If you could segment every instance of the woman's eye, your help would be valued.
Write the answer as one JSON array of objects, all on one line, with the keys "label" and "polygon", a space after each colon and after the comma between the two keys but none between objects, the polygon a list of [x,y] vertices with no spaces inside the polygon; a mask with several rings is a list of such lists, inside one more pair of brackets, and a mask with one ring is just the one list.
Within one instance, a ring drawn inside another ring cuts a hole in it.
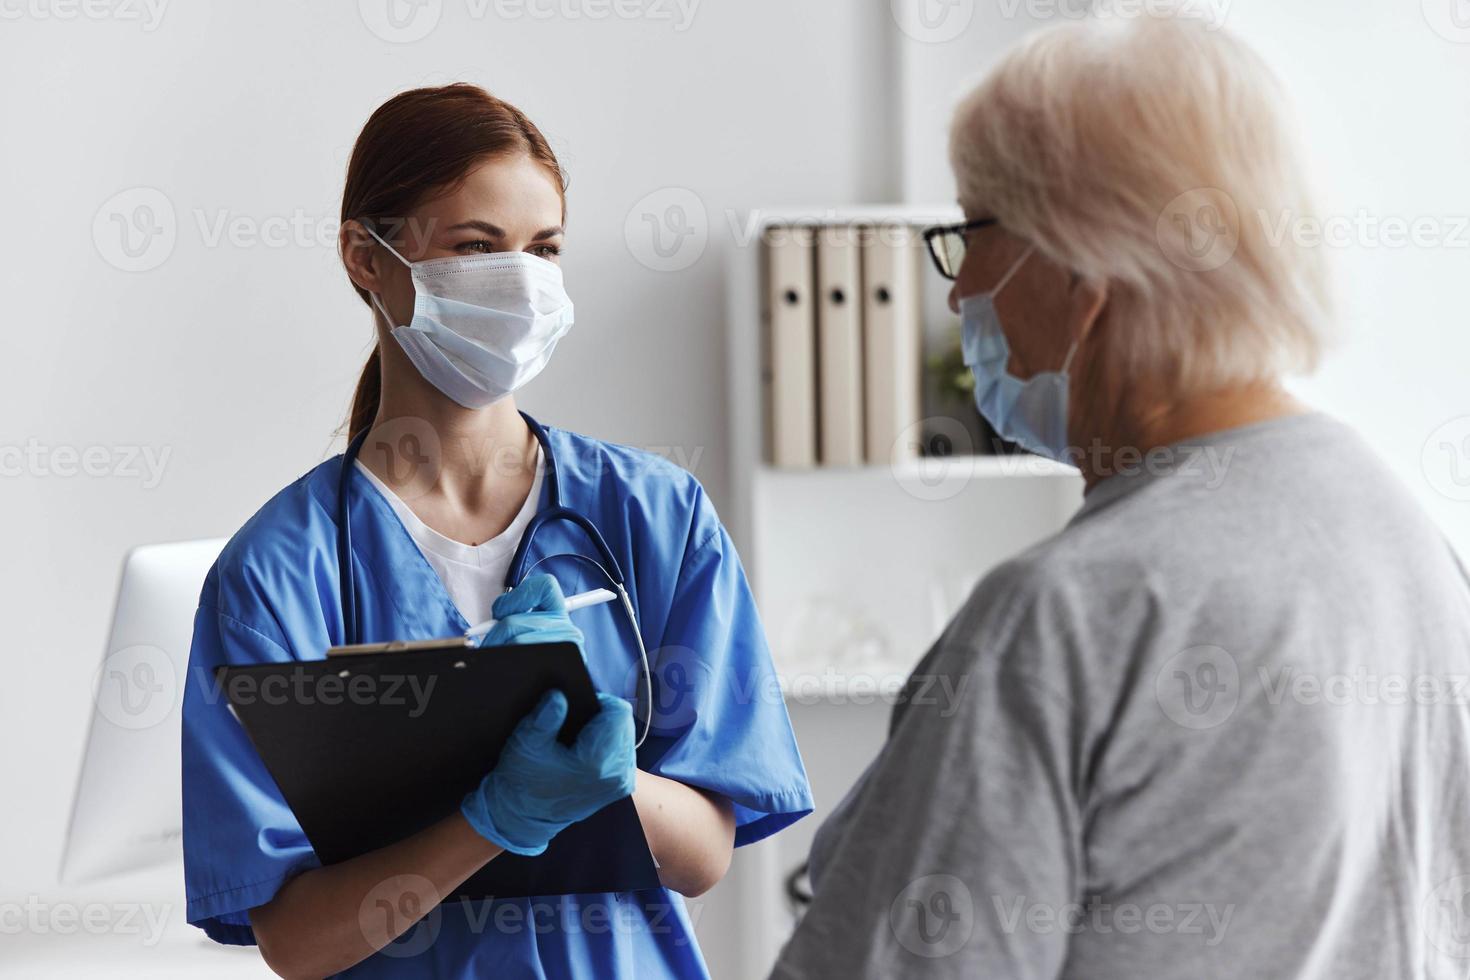
[{"label": "woman's eye", "polygon": [[492,253],[496,251],[494,242],[487,240],[474,240],[462,243],[456,247],[457,251],[469,253]]},{"label": "woman's eye", "polygon": [[529,250],[532,254],[549,260],[553,260],[560,255],[562,250],[559,245],[548,245],[535,245]]}]

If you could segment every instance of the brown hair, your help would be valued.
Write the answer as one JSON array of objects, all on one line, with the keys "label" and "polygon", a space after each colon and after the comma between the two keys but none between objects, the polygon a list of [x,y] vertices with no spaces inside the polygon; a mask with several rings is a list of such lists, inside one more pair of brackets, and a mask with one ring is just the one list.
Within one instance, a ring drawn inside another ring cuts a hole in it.
[{"label": "brown hair", "polygon": [[[349,162],[340,215],[342,221],[353,219],[384,227],[381,233],[390,238],[397,223],[429,195],[449,191],[483,161],[499,156],[525,152],[551,172],[565,207],[565,176],[550,145],[536,126],[517,108],[469,82],[405,91],[384,103],[370,117],[358,137]],[[360,374],[348,420],[348,439],[370,427],[377,413],[381,395],[380,352],[376,344]],[[369,293],[355,286],[364,303],[370,303]]]}]

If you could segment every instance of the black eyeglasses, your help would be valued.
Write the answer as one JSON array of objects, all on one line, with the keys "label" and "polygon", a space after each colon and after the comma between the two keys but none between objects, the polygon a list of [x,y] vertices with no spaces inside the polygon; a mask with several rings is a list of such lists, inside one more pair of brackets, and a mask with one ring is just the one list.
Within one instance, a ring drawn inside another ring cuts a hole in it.
[{"label": "black eyeglasses", "polygon": [[950,225],[932,227],[923,232],[923,238],[936,268],[943,277],[950,280],[955,279],[966,252],[969,232],[998,224],[998,219],[987,218]]}]

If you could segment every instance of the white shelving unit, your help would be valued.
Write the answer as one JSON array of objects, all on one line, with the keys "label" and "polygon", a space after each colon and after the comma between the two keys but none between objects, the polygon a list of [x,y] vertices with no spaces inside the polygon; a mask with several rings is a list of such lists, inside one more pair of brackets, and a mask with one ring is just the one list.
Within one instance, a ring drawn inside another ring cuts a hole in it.
[{"label": "white shelving unit", "polygon": [[[851,468],[777,469],[767,464],[763,442],[761,235],[755,234],[732,254],[728,292],[732,502],[725,514],[756,594],[817,800],[816,814],[770,840],[741,850],[732,876],[739,884],[744,976],[764,977],[793,925],[781,883],[804,860],[817,826],[864,769],[885,738],[891,696],[984,572],[1058,530],[1081,503],[1081,480],[1074,470],[1035,457],[961,456]],[[740,226],[759,231],[770,225],[900,222],[918,227],[960,219],[952,208],[891,207],[764,209]],[[957,320],[944,303],[948,285],[924,260],[926,347],[952,330]]]}]

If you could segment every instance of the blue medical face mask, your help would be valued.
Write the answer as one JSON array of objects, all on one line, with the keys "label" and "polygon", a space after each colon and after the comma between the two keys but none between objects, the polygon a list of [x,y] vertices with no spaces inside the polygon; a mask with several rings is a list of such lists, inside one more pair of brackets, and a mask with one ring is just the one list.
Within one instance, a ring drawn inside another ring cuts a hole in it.
[{"label": "blue medical face mask", "polygon": [[507,396],[534,378],[548,363],[558,341],[573,325],[573,306],[564,289],[560,267],[545,259],[522,252],[456,256],[410,263],[369,227],[368,232],[410,269],[416,296],[412,321],[404,326],[395,324],[377,293],[371,296],[395,338],[422,376],[446,396],[466,408],[479,409]]},{"label": "blue medical face mask", "polygon": [[975,378],[975,401],[979,411],[1001,437],[1035,453],[1060,462],[1069,462],[1067,432],[1069,393],[1069,368],[1079,344],[1074,340],[1059,371],[1040,372],[1025,380],[1015,377],[1006,369],[1011,355],[994,300],[1036,249],[1032,246],[1018,259],[991,291],[960,299],[963,358]]}]

